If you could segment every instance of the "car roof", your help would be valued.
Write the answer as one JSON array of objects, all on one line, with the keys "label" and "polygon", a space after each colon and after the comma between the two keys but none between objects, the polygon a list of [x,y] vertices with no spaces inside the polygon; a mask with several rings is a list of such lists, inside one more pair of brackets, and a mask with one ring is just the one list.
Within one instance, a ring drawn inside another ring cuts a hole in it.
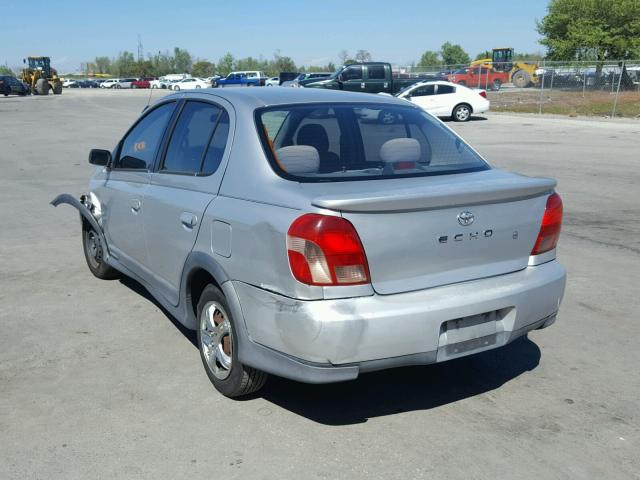
[{"label": "car roof", "polygon": [[[207,95],[220,97],[235,105],[241,105],[245,107],[256,108],[268,106],[305,103],[385,103],[406,106],[406,102],[391,96],[354,92],[349,92],[315,88],[275,88],[258,87],[254,88],[215,88],[202,89],[198,92],[190,92],[189,95]],[[177,93],[162,98],[164,99],[174,96],[187,95],[186,93]]]}]

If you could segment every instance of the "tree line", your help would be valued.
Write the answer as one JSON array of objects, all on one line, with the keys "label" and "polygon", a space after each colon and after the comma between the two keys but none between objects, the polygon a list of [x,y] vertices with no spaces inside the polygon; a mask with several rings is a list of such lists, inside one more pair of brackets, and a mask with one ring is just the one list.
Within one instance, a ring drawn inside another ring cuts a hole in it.
[{"label": "tree line", "polygon": [[209,77],[215,75],[225,76],[232,71],[255,70],[264,72],[268,75],[275,75],[284,71],[326,71],[333,72],[337,67],[331,62],[323,66],[298,66],[291,57],[285,56],[277,52],[270,59],[250,57],[236,58],[230,53],[226,53],[216,62],[196,58],[186,49],[175,47],[172,52],[159,52],[154,55],[147,55],[147,59],[136,59],[133,53],[128,51],[120,52],[117,57],[100,56],[91,61],[82,63],[79,70],[85,74],[98,74],[111,75],[119,77],[131,76],[140,77],[153,76],[158,77],[173,73],[188,73],[198,77]]}]

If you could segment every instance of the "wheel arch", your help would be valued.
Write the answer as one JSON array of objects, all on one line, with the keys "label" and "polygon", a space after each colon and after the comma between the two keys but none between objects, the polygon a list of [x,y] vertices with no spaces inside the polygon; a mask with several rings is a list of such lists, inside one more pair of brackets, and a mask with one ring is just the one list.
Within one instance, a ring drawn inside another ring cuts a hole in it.
[{"label": "wheel arch", "polygon": [[182,297],[184,301],[184,311],[186,315],[184,324],[189,328],[197,329],[197,306],[203,291],[207,284],[212,284],[222,291],[222,285],[229,280],[228,275],[218,262],[209,255],[202,252],[191,252],[187,258],[183,269],[182,282]]},{"label": "wheel arch", "polygon": [[469,102],[465,101],[461,101],[454,106],[452,110],[452,115],[458,107],[464,105],[468,107],[470,111],[470,113],[473,113],[474,112],[473,107]]}]

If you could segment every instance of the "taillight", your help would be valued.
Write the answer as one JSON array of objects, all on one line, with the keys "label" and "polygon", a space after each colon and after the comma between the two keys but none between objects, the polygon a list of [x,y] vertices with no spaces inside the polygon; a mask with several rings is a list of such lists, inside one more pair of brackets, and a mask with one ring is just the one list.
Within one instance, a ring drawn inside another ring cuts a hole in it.
[{"label": "taillight", "polygon": [[300,282],[311,285],[333,286],[338,285],[352,285],[369,283],[369,271],[365,253],[356,231],[352,224],[344,218],[317,214],[305,214],[294,221],[288,230],[287,244],[289,263],[294,277]]},{"label": "taillight", "polygon": [[552,250],[556,247],[560,235],[563,212],[563,206],[561,198],[556,192],[548,197],[544,214],[542,220],[541,228],[532,251],[530,255],[537,255]]},{"label": "taillight", "polygon": [[487,98],[487,94],[485,90],[481,90],[479,93],[480,96],[486,99]]}]

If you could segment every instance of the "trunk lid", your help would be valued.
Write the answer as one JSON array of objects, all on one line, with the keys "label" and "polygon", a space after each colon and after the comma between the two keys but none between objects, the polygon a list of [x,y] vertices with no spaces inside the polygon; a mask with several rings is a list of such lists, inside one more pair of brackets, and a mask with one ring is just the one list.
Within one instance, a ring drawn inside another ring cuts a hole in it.
[{"label": "trunk lid", "polygon": [[314,206],[339,212],[354,225],[363,244],[369,264],[372,286],[377,293],[390,294],[422,289],[504,274],[525,268],[538,233],[547,197],[555,185],[555,180],[526,177],[494,169],[475,173],[413,178],[315,184],[301,184],[310,195]]}]

